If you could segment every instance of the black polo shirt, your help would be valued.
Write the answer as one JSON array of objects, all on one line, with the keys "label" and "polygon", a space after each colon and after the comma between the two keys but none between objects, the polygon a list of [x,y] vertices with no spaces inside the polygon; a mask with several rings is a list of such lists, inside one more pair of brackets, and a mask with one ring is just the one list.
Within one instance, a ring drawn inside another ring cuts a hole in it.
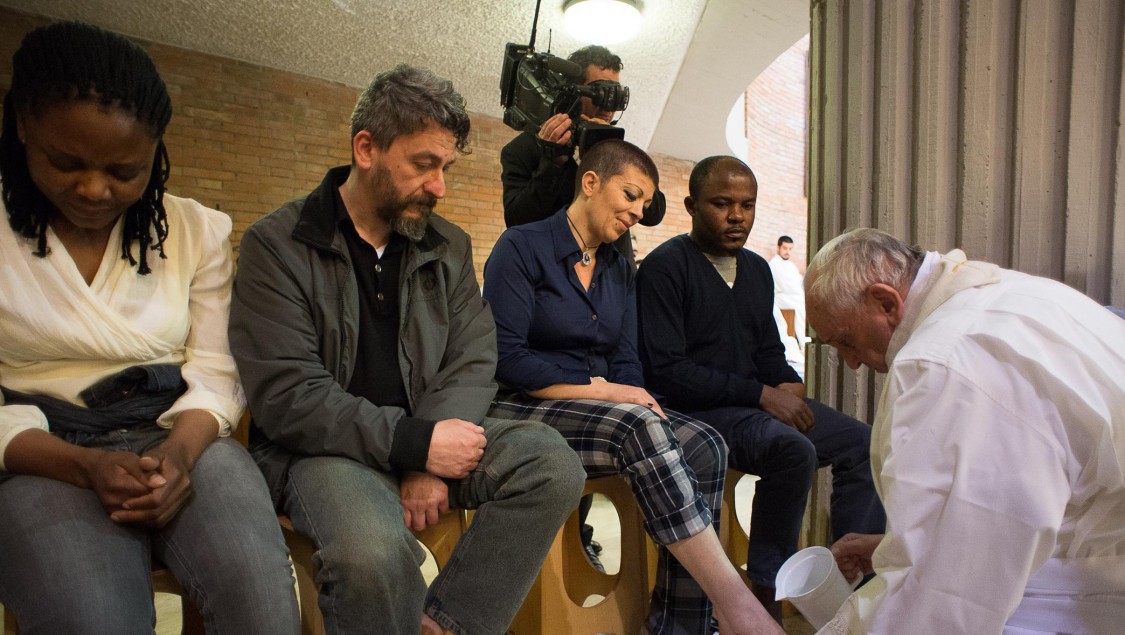
[{"label": "black polo shirt", "polygon": [[376,405],[400,407],[407,413],[398,424],[392,442],[389,460],[395,467],[406,470],[425,471],[425,464],[435,421],[413,417],[399,361],[400,291],[402,266],[409,240],[394,231],[381,256],[359,235],[336,187],[334,197],[339,225],[345,239],[358,287],[359,305],[359,323],[356,361],[347,391]]}]

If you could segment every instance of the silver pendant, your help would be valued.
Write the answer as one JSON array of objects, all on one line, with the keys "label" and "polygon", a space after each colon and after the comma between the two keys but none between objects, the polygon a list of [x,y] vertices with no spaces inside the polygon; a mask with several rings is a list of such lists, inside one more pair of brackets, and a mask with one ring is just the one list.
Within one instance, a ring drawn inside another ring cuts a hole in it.
[{"label": "silver pendant", "polygon": [[582,253],[581,264],[584,266],[590,266],[592,262],[592,258],[589,252],[583,251]]}]

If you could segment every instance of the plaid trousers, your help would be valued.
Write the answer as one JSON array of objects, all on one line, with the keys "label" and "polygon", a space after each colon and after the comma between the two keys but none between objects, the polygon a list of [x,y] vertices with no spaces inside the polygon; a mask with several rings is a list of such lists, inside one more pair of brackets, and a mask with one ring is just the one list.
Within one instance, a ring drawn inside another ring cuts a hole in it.
[{"label": "plaid trousers", "polygon": [[500,394],[494,402],[488,415],[495,418],[539,421],[557,429],[580,458],[589,478],[614,475],[627,477],[643,515],[645,529],[659,546],[657,577],[646,625],[653,635],[710,635],[712,604],[688,572],[663,545],[683,540],[711,527],[717,532],[728,451],[721,436],[704,423],[666,409],[667,420],[643,406],[587,400],[540,400],[520,394]]}]

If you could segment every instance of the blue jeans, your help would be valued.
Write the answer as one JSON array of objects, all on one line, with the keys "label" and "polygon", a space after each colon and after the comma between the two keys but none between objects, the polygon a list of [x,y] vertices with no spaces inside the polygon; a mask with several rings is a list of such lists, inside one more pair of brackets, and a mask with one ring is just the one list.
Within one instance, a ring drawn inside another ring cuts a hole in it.
[{"label": "blue jeans", "polygon": [[760,477],[753,497],[746,576],[757,585],[774,587],[776,575],[781,566],[797,549],[804,512],[817,467],[832,466],[833,486],[830,507],[831,532],[835,540],[849,532],[884,533],[886,521],[885,513],[874,488],[869,460],[870,426],[811,399],[806,399],[816,424],[804,434],[756,407],[728,407],[688,413],[693,417],[707,423],[722,435],[729,448],[729,465],[733,469]]},{"label": "blue jeans", "polygon": [[[428,591],[419,568],[425,555],[404,523],[397,476],[343,457],[295,457],[288,465],[279,507],[290,516],[295,528],[314,542],[320,606],[327,634],[368,633],[418,635],[423,611],[446,629],[458,635],[504,633],[531,586],[560,527],[577,504],[586,477],[577,458],[557,433],[541,424],[487,418],[482,422],[488,443],[483,458],[470,476],[459,481],[447,480],[451,508],[477,510],[467,530]],[[278,463],[259,462],[264,470],[277,470]]]},{"label": "blue jeans", "polygon": [[[37,476],[7,474],[0,486],[0,602],[15,615],[22,635],[72,633],[152,634],[155,619],[150,572],[153,555],[169,568],[203,615],[208,634],[296,634],[300,628],[288,553],[260,473],[242,446],[227,438],[211,443],[191,471],[193,495],[171,522],[160,530],[112,522],[92,490]],[[169,432],[153,425],[137,429],[96,434],[72,433],[67,440],[86,447],[141,453],[163,441]]]}]

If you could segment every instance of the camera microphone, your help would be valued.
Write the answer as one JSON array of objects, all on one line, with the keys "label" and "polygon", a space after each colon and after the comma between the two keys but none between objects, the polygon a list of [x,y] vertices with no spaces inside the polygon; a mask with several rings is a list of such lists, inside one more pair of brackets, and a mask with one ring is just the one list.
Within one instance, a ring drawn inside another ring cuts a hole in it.
[{"label": "camera microphone", "polygon": [[578,65],[568,60],[554,56],[546,56],[546,67],[549,71],[559,73],[566,76],[574,82],[581,84],[585,79],[585,69]]}]

